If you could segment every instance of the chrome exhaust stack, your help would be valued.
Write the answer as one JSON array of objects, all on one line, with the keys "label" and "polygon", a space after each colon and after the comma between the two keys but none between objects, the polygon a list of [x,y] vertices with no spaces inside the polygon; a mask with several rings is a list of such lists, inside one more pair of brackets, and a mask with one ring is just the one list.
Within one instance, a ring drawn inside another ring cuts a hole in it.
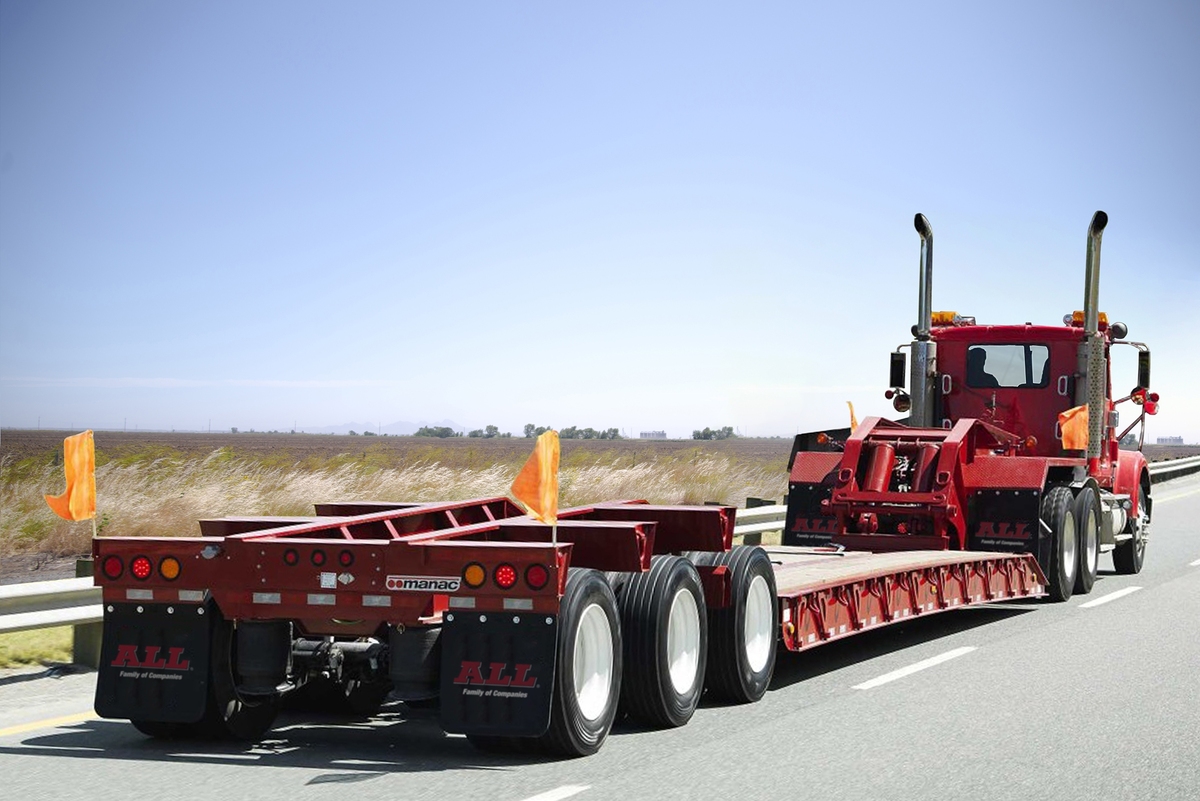
[{"label": "chrome exhaust stack", "polygon": [[914,226],[921,239],[919,283],[919,302],[918,321],[914,329],[916,340],[912,345],[911,384],[912,405],[910,415],[910,424],[917,427],[934,427],[934,377],[936,362],[936,343],[931,341],[932,309],[933,232],[928,220],[923,214],[917,213],[914,219]]},{"label": "chrome exhaust stack", "polygon": [[1088,409],[1088,439],[1087,458],[1091,461],[1098,460],[1102,451],[1107,413],[1106,400],[1106,362],[1103,336],[1099,331],[1099,289],[1101,244],[1103,232],[1108,222],[1107,214],[1103,211],[1096,211],[1089,226],[1087,244],[1084,302],[1083,310],[1084,322],[1084,335],[1078,358],[1078,369],[1087,379],[1077,387],[1075,401],[1077,405],[1086,405]]}]

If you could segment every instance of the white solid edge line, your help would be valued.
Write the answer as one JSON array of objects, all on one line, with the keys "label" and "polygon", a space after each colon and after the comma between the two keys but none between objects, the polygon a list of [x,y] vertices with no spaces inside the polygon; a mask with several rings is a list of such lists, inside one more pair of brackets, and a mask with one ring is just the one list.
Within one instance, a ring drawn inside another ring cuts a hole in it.
[{"label": "white solid edge line", "polygon": [[1200,566],[1200,559],[1198,559],[1190,563],[1189,562],[1189,567],[1196,567]]},{"label": "white solid edge line", "polygon": [[871,689],[896,680],[974,651],[975,647],[964,646],[883,675],[852,687],[852,689],[863,690]]},{"label": "white solid edge line", "polygon": [[1109,602],[1131,594],[1142,589],[1140,586],[1131,586],[1113,592],[1082,604],[1078,608],[1092,608]]},{"label": "white solid edge line", "polygon": [[524,799],[524,801],[560,801],[573,796],[590,789],[590,786],[578,785],[565,785]]}]

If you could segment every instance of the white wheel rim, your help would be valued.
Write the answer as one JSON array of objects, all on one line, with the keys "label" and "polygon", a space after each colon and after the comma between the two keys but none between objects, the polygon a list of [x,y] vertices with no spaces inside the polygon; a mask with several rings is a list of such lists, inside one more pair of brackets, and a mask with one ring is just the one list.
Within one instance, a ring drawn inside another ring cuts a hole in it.
[{"label": "white wheel rim", "polygon": [[1087,529],[1086,554],[1088,570],[1093,571],[1098,559],[1098,525],[1095,512],[1091,510],[1088,515],[1086,523]]},{"label": "white wheel rim", "polygon": [[1069,583],[1073,582],[1076,568],[1077,540],[1073,515],[1068,513],[1065,517],[1063,525],[1061,549],[1062,547],[1062,559],[1065,575]]},{"label": "white wheel rim", "polygon": [[686,589],[681,588],[675,595],[670,606],[667,631],[667,661],[670,680],[675,692],[681,695],[690,692],[696,683],[699,662],[700,644],[700,622],[698,605],[692,593]]},{"label": "white wheel rim", "polygon": [[581,715],[590,722],[602,716],[609,704],[612,691],[613,655],[613,640],[612,631],[607,615],[598,604],[593,603],[586,607],[580,617],[575,639],[573,666],[573,682],[577,702]]},{"label": "white wheel rim", "polygon": [[769,659],[774,633],[772,626],[774,620],[772,595],[765,579],[760,575],[756,575],[751,582],[746,598],[744,626],[744,647],[748,665],[753,673],[759,673],[766,667]]}]

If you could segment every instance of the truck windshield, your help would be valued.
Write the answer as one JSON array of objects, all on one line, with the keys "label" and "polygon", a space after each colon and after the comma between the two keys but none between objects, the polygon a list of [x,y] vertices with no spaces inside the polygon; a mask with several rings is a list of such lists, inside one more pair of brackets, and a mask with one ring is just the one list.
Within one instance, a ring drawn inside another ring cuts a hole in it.
[{"label": "truck windshield", "polygon": [[1048,382],[1048,366],[1049,348],[1045,345],[1023,344],[970,345],[967,354],[966,385],[973,388],[1026,388],[1045,387]]}]

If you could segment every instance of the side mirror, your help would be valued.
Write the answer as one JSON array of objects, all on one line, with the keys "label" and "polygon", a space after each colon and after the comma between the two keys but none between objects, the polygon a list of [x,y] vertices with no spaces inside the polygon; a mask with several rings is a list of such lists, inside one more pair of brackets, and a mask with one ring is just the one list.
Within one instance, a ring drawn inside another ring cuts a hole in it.
[{"label": "side mirror", "polygon": [[1138,357],[1138,387],[1146,389],[1150,388],[1151,355],[1148,350],[1139,350]]},{"label": "side mirror", "polygon": [[906,386],[906,355],[902,352],[891,352],[889,387],[894,388],[901,389]]},{"label": "side mirror", "polygon": [[1115,322],[1109,325],[1109,329],[1112,339],[1117,340],[1123,340],[1128,334],[1128,327],[1123,323],[1119,322]]}]

